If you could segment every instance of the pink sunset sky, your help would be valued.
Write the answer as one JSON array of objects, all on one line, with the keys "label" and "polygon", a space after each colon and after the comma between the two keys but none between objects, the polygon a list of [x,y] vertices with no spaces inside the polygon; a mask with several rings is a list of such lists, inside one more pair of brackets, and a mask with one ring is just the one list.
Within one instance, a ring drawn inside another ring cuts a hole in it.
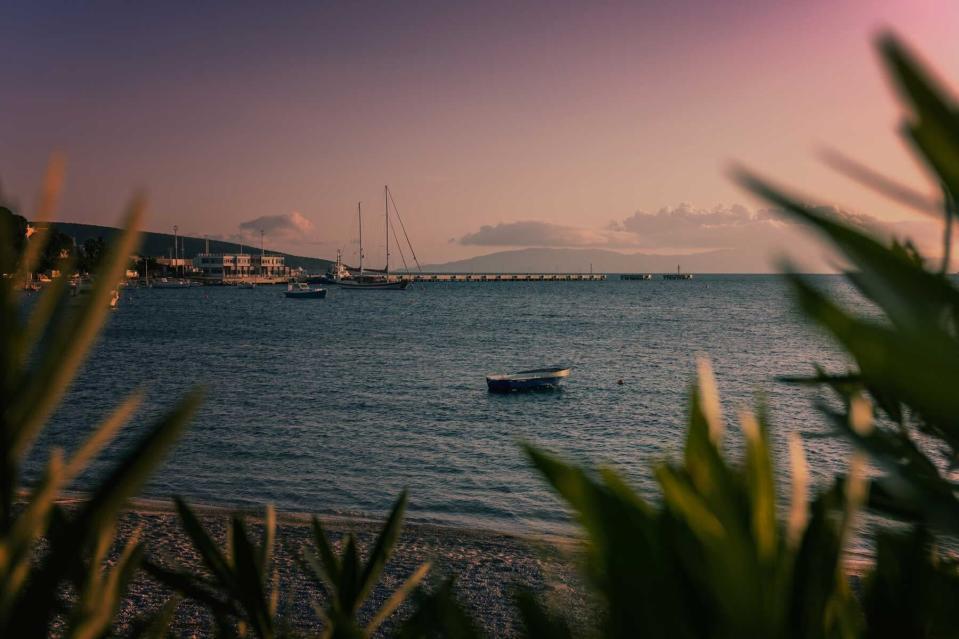
[{"label": "pink sunset sky", "polygon": [[812,1],[801,2],[463,3],[189,3],[3,4],[4,54],[0,59],[0,183],[28,216],[49,151],[62,150],[68,158],[68,179],[59,220],[109,225],[117,222],[124,201],[135,187],[146,187],[152,204],[147,229],[228,238],[266,229],[267,247],[317,257],[355,256],[356,201],[364,201],[368,255],[374,264],[382,260],[382,186],[389,183],[421,262],[434,264],[509,248],[539,246],[665,253],[729,248],[772,256],[786,248],[813,251],[730,180],[726,168],[736,160],[830,205],[881,221],[931,244],[936,232],[934,225],[825,166],[818,151],[834,147],[935,197],[935,190],[896,132],[899,110],[871,45],[878,30],[892,28],[935,65],[942,78],[959,78],[959,5],[951,1]]}]

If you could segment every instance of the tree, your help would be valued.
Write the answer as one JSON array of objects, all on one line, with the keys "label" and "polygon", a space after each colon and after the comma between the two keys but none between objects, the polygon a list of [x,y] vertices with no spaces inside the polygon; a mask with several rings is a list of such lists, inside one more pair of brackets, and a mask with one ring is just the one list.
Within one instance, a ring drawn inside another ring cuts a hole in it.
[{"label": "tree", "polygon": [[46,238],[44,248],[40,259],[37,266],[37,271],[42,272],[54,270],[59,270],[61,263],[75,253],[75,247],[73,238],[57,230],[52,226],[45,231],[33,237]]},{"label": "tree", "polygon": [[27,237],[27,220],[23,217],[15,213],[9,208],[5,206],[0,206],[0,224],[3,228],[10,229],[10,235],[4,242],[12,248],[15,259],[19,260],[26,245]]},{"label": "tree", "polygon": [[106,253],[106,244],[102,237],[87,239],[83,244],[81,253],[79,259],[78,265],[81,272],[90,273],[94,273]]}]

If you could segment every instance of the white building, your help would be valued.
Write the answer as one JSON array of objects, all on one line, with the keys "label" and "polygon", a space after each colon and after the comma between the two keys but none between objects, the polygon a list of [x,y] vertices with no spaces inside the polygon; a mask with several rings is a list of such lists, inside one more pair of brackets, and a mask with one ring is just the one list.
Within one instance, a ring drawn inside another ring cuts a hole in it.
[{"label": "white building", "polygon": [[277,255],[238,254],[199,253],[193,259],[193,265],[205,277],[220,279],[225,279],[249,277],[285,277],[290,275],[290,269],[284,265],[285,257]]}]

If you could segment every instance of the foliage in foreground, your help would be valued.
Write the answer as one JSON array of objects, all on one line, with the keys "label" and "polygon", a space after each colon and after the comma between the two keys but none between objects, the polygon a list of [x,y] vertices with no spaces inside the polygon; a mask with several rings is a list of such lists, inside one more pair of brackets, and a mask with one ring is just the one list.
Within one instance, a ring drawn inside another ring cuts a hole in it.
[{"label": "foliage in foreground", "polygon": [[[589,472],[528,446],[530,460],[574,512],[584,531],[583,572],[600,608],[596,627],[587,629],[540,604],[531,592],[517,594],[518,613],[529,637],[569,637],[582,633],[611,637],[946,637],[959,635],[959,580],[954,562],[935,550],[959,531],[959,511],[954,484],[942,469],[958,460],[959,424],[959,290],[945,275],[959,174],[959,119],[955,105],[896,41],[886,38],[881,48],[910,108],[906,134],[942,184],[946,227],[944,268],[930,271],[910,244],[886,243],[826,215],[745,172],[737,175],[746,186],[821,233],[852,266],[846,278],[882,315],[871,319],[839,303],[798,273],[787,276],[804,313],[834,337],[857,365],[854,371],[836,375],[819,369],[814,377],[795,381],[824,385],[836,392],[841,408],[823,404],[827,418],[859,447],[846,477],[809,500],[802,446],[795,437],[790,443],[791,497],[786,518],[777,517],[776,476],[764,416],[745,412],[739,417],[746,447],[741,465],[730,464],[722,448],[724,424],[709,367],[703,365],[691,395],[687,439],[682,461],[657,467],[661,503],[646,502],[612,469]],[[42,479],[25,496],[17,492],[21,461],[78,371],[105,318],[108,296],[134,246],[143,198],[135,198],[128,215],[126,231],[99,264],[94,291],[79,309],[65,308],[66,278],[58,278],[29,309],[22,309],[15,284],[32,271],[44,248],[42,237],[25,243],[19,260],[0,252],[0,272],[16,274],[0,285],[0,636],[43,637],[56,627],[59,637],[98,637],[108,635],[120,602],[145,550],[134,535],[109,566],[118,513],[175,441],[199,400],[195,392],[150,428],[76,510],[64,511],[54,500],[134,414],[143,396],[138,391],[122,402],[71,456],[52,450]],[[204,573],[144,562],[147,574],[211,611],[217,635],[273,638],[292,634],[277,612],[277,580],[273,569],[274,515],[269,508],[258,540],[241,518],[233,519],[224,551],[185,503],[176,500],[182,524],[204,564]],[[398,537],[406,496],[400,498],[364,563],[355,539],[347,536],[337,553],[318,520],[314,520],[314,546],[303,561],[326,594],[323,637],[370,637],[421,581],[429,567],[422,566],[363,624],[358,617],[361,605],[379,578]],[[448,582],[429,592],[417,591],[409,617],[395,629],[400,637],[477,636]],[[877,533],[875,565],[854,595],[841,561],[858,510],[865,505],[904,520],[904,529]],[[165,636],[176,604],[175,599],[152,618],[133,625],[132,635]],[[49,217],[61,172],[54,161],[41,199],[40,222]],[[884,472],[871,483],[865,478],[865,455]]]},{"label": "foliage in foreground", "polygon": [[[146,429],[128,453],[93,487],[86,502],[68,512],[55,503],[59,496],[134,414],[144,395],[137,390],[119,404],[69,456],[59,449],[51,450],[41,479],[26,495],[19,492],[21,464],[45,424],[77,374],[104,321],[112,288],[123,275],[129,254],[136,248],[137,233],[144,206],[143,197],[134,197],[126,213],[125,232],[102,260],[94,288],[79,307],[66,306],[69,267],[46,289],[27,312],[21,308],[19,286],[43,256],[45,231],[25,244],[18,263],[11,251],[0,252],[0,272],[13,275],[0,280],[0,553],[0,637],[44,637],[56,623],[63,637],[97,637],[107,634],[126,587],[138,565],[143,549],[135,536],[128,541],[111,567],[103,564],[115,540],[116,519],[126,500],[137,492],[183,430],[200,397],[190,393],[179,405]],[[52,161],[41,195],[38,221],[46,221],[55,204],[62,172],[61,161]],[[0,225],[0,245],[11,245],[10,225]],[[63,593],[72,590],[69,601]]]},{"label": "foliage in foreground", "polygon": [[[607,608],[597,634],[607,637],[634,637],[639,630],[647,637],[855,637],[863,621],[841,565],[842,545],[849,535],[864,480],[860,461],[856,462],[845,492],[829,491],[808,504],[805,460],[798,439],[791,441],[792,498],[787,525],[777,520],[775,475],[765,419],[745,411],[739,418],[745,441],[744,463],[738,468],[728,463],[722,452],[723,422],[711,372],[705,361],[691,397],[687,437],[682,463],[659,465],[655,473],[662,496],[662,504],[651,504],[638,495],[615,471],[605,468],[594,475],[528,446],[531,461],[573,510],[586,535],[585,572]],[[528,599],[524,611],[531,637],[570,637],[563,624]]]},{"label": "foliage in foreground", "polygon": [[[75,258],[68,254],[57,265],[61,274],[26,308],[22,308],[22,283],[37,270],[56,232],[47,225],[58,196],[63,172],[62,159],[51,159],[34,223],[42,223],[32,238],[23,242],[24,225],[6,209],[0,219],[0,246],[19,246],[17,251],[0,251],[0,344],[0,637],[44,637],[53,632],[66,639],[108,636],[130,580],[141,567],[162,584],[211,610],[217,635],[271,639],[292,634],[277,613],[276,575],[271,566],[274,542],[275,514],[269,507],[258,545],[241,517],[233,517],[224,553],[184,501],[174,499],[185,531],[210,575],[166,567],[144,559],[145,549],[135,533],[112,560],[119,514],[129,498],[136,495],[180,435],[200,401],[200,391],[191,392],[173,410],[153,424],[89,493],[82,505],[68,511],[56,504],[59,497],[136,413],[145,395],[140,389],[122,401],[69,457],[60,449],[52,449],[41,480],[28,493],[19,489],[23,460],[83,365],[108,315],[111,291],[123,276],[129,255],[135,252],[145,201],[141,195],[130,201],[122,234],[97,256],[93,290],[76,306],[67,295]],[[327,611],[318,610],[328,637],[366,637],[372,635],[427,575],[429,564],[421,565],[364,626],[357,623],[357,611],[379,578],[398,537],[406,504],[405,493],[396,503],[366,562],[362,562],[355,539],[350,535],[341,557],[335,555],[318,519],[313,518],[315,549],[303,558],[330,597]],[[179,600],[173,597],[156,615],[133,622],[128,636],[165,636]]]},{"label": "foliage in foreground", "polygon": [[[864,318],[861,308],[845,306],[796,272],[786,276],[805,315],[835,339],[857,365],[853,371],[837,374],[818,368],[812,378],[787,378],[788,382],[823,385],[835,392],[840,409],[824,402],[820,407],[830,422],[859,448],[846,479],[813,500],[807,520],[800,444],[792,439],[793,486],[787,526],[776,523],[774,475],[763,421],[744,413],[745,464],[737,470],[726,464],[720,451],[721,424],[708,375],[702,375],[691,401],[689,430],[683,466],[663,465],[656,472],[664,503],[659,507],[644,503],[612,470],[601,470],[598,478],[531,448],[529,457],[576,514],[587,534],[586,570],[607,611],[597,633],[609,637],[756,637],[959,637],[959,573],[954,555],[945,556],[937,549],[942,541],[955,544],[959,528],[959,506],[955,484],[947,474],[959,459],[959,290],[947,276],[955,194],[959,192],[959,110],[902,45],[886,36],[879,47],[910,111],[903,130],[942,186],[945,225],[943,267],[930,271],[914,246],[894,240],[891,246],[860,228],[849,225],[741,170],[735,175],[743,185],[818,232],[850,264],[846,279],[880,314]],[[855,511],[868,496],[868,506],[907,523],[904,531],[878,530],[875,563],[864,579],[861,596],[851,596],[842,566],[842,553]],[[526,596],[523,608],[530,637],[567,637],[567,625]],[[921,201],[906,188],[868,172],[867,182],[906,201]],[[870,483],[863,480],[863,454],[884,473]]]}]

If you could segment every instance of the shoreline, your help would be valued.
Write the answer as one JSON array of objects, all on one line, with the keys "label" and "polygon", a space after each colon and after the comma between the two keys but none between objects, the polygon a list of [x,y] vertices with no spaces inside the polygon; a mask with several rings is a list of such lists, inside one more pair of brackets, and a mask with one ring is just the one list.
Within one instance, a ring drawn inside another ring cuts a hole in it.
[{"label": "shoreline", "polygon": [[[503,528],[450,524],[410,519],[408,512],[404,518],[403,529],[412,528],[443,534],[482,537],[488,536],[511,538],[522,543],[552,545],[561,548],[572,548],[581,540],[575,535],[552,532],[520,531]],[[349,532],[355,529],[378,529],[385,521],[388,514],[386,510],[380,518],[368,515],[343,515],[276,509],[277,525],[309,526],[312,518],[317,516],[329,532]],[[256,508],[204,502],[196,502],[185,499],[190,508],[199,515],[228,517],[239,515],[252,522],[259,523],[263,520],[263,507]],[[172,498],[137,497],[129,500],[126,510],[132,510],[142,514],[177,514]],[[81,501],[87,497],[83,492],[65,491],[56,502],[65,504]]]},{"label": "shoreline", "polygon": [[[455,577],[454,595],[479,628],[488,636],[507,637],[520,635],[521,626],[512,600],[518,588],[527,588],[577,626],[587,627],[596,614],[577,568],[576,557],[581,541],[573,536],[529,534],[407,521],[380,579],[358,614],[361,620],[368,620],[392,592],[425,560],[433,564],[425,584],[430,590],[442,579]],[[312,547],[311,517],[307,512],[276,511],[276,541],[274,551],[274,566],[279,592],[279,613],[298,631],[315,634],[323,627],[313,605],[325,602],[325,595],[302,567],[301,555]],[[112,558],[130,535],[139,534],[148,558],[164,565],[203,572],[202,563],[182,529],[172,499],[137,498],[130,500],[118,520],[117,539]],[[140,571],[132,582],[116,617],[114,631],[122,635],[139,617],[158,611],[173,593]],[[221,547],[225,544],[230,516],[244,517],[251,535],[261,535],[263,510],[202,503],[189,503],[201,522]],[[348,533],[356,537],[361,553],[366,555],[386,517],[380,519],[322,515],[318,516],[337,550]],[[187,599],[180,602],[170,632],[177,637],[205,636],[213,630],[208,612]],[[871,560],[847,555],[844,563],[847,575],[855,583],[871,565]],[[380,628],[386,632],[411,614],[412,607],[408,601]],[[68,508],[86,498],[83,493],[64,493],[56,503]]]},{"label": "shoreline", "polygon": [[[520,630],[512,599],[518,587],[530,589],[546,602],[566,610],[571,619],[586,620],[592,617],[585,590],[576,569],[577,538],[557,535],[524,534],[407,521],[380,579],[359,613],[360,620],[368,620],[389,596],[423,561],[433,564],[426,582],[431,590],[442,579],[455,577],[454,591],[459,603],[487,636],[517,636]],[[278,510],[276,514],[276,537],[274,563],[279,589],[279,612],[296,630],[315,634],[322,626],[313,606],[326,598],[302,567],[301,554],[312,547],[311,514]],[[172,499],[136,498],[129,501],[118,522],[114,556],[131,535],[138,534],[145,547],[145,556],[166,566],[203,571],[201,561],[181,527]],[[134,579],[117,615],[114,631],[122,635],[139,617],[157,611],[173,593],[140,571]],[[243,515],[251,535],[260,536],[264,511],[238,507],[189,503],[204,526],[221,547],[225,542],[229,517]],[[387,517],[385,512],[382,519],[319,515],[335,547],[340,548],[345,535],[353,533],[364,556]],[[207,611],[185,599],[178,606],[171,631],[177,637],[206,636],[212,629]],[[413,608],[407,601],[381,628],[387,630],[408,616]],[[57,503],[67,508],[84,500],[85,494],[72,492],[61,495]]]}]

